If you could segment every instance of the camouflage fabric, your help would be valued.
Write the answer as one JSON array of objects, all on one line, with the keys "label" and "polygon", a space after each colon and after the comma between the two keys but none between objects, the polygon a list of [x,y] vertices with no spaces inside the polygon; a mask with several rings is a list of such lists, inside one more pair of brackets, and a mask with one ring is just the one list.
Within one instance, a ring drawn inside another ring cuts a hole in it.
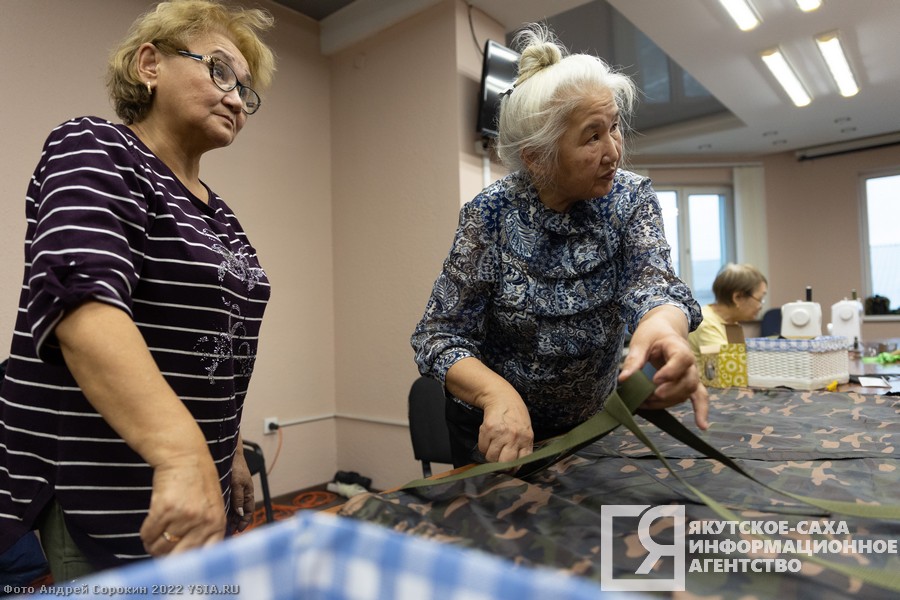
[{"label": "camouflage fabric", "polygon": [[[551,567],[600,581],[600,511],[603,504],[685,505],[687,523],[722,519],[684,488],[633,434],[621,427],[599,441],[525,481],[508,474],[491,474],[417,490],[355,496],[340,510],[341,515],[378,523],[396,530],[499,554],[521,565]],[[893,397],[817,391],[731,389],[711,389],[710,429],[700,435],[764,483],[798,494],[837,500],[884,504],[900,504],[900,400]],[[900,522],[825,515],[820,510],[774,494],[711,459],[707,459],[638,417],[638,423],[683,478],[748,520],[786,522],[790,526],[813,520],[842,523],[847,532],[775,535],[771,539],[850,539],[896,545],[900,534]],[[687,573],[687,592],[697,598],[896,598],[898,594],[817,565],[805,556],[780,555],[784,559],[799,558],[803,566],[798,573]],[[647,555],[636,534],[637,519],[615,519],[613,539],[614,577],[634,572]],[[900,572],[898,553],[819,554],[833,562]],[[687,535],[687,541],[749,539],[741,533],[715,535]],[[674,536],[670,525],[650,530],[654,541],[671,545]],[[686,559],[744,558],[748,555],[696,552]],[[689,406],[681,405],[671,411],[696,432]],[[662,560],[652,572],[662,578],[671,577],[671,565]],[[673,592],[654,592],[653,596],[670,597]]]}]

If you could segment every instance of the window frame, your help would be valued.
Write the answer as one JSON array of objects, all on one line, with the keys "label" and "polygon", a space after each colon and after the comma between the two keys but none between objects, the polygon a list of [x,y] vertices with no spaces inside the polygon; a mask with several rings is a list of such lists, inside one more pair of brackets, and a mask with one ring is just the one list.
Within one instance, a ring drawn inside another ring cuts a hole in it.
[{"label": "window frame", "polygon": [[[690,205],[689,198],[694,195],[716,195],[722,198],[722,213],[720,223],[724,254],[723,264],[736,261],[737,249],[737,233],[736,216],[733,186],[723,185],[697,185],[687,184],[671,185],[663,183],[654,183],[654,188],[657,194],[667,192],[675,194],[678,211],[678,255],[677,260],[679,267],[678,276],[692,291],[696,297],[698,290],[695,290],[690,232]],[[700,290],[700,292],[707,293],[712,290]]]},{"label": "window frame", "polygon": [[[859,201],[858,205],[859,211],[859,236],[862,267],[861,271],[863,278],[861,300],[875,295],[873,282],[872,263],[870,252],[868,208],[868,180],[890,177],[900,177],[900,167],[894,167],[863,172],[859,176]],[[896,320],[900,319],[895,313],[886,315],[865,315],[863,320]],[[890,311],[900,308],[900,299],[891,299]]]}]

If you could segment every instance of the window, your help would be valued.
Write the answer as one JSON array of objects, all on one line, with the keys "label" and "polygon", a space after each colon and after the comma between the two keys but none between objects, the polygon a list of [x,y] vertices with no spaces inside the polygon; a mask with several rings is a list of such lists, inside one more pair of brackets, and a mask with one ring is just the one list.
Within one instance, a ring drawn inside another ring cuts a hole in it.
[{"label": "window", "polygon": [[657,193],[662,209],[666,237],[672,249],[672,260],[676,273],[692,290],[697,301],[702,305],[714,302],[712,283],[720,268],[725,264],[734,260],[735,252],[734,218],[731,191],[723,188],[689,188],[658,186]]},{"label": "window", "polygon": [[890,174],[864,177],[863,210],[863,252],[865,267],[867,296],[876,295],[884,296],[890,300],[892,310],[897,309],[900,304],[900,172]]}]

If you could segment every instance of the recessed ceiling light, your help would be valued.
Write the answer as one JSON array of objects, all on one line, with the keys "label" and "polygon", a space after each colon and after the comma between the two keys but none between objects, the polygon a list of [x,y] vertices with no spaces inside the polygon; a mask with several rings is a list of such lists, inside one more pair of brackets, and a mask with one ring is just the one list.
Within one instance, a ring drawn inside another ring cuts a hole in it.
[{"label": "recessed ceiling light", "polygon": [[761,21],[756,12],[748,0],[718,0],[729,14],[741,31],[748,31],[753,29],[759,25]]},{"label": "recessed ceiling light", "polygon": [[787,62],[780,50],[775,48],[761,52],[761,58],[795,105],[801,107],[808,105],[811,101],[811,97],[805,89],[794,71]]}]

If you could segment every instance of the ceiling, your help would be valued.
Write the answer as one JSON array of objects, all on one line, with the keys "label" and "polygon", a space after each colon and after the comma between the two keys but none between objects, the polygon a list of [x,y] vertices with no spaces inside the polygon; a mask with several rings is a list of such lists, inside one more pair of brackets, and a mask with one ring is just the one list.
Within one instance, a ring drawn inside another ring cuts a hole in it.
[{"label": "ceiling", "polygon": [[[567,23],[579,23],[582,27],[567,27],[562,41],[569,47],[591,47],[590,41],[604,34],[594,19],[576,17],[592,5],[604,1],[621,14],[712,94],[728,110],[724,113],[639,132],[632,149],[639,155],[739,156],[750,157],[774,152],[842,150],[860,145],[880,145],[900,142],[900,42],[900,2],[892,0],[825,0],[820,10],[806,14],[797,9],[794,0],[752,0],[763,23],[748,33],[737,29],[717,0],[468,0],[471,5],[493,17],[511,32],[525,22],[550,20],[568,13]],[[321,22],[323,53],[328,54],[431,5],[440,0],[276,0]],[[847,99],[839,94],[815,46],[813,36],[839,28],[843,44],[862,91]],[[764,67],[758,53],[779,45],[814,99],[809,106],[796,108]]]}]

